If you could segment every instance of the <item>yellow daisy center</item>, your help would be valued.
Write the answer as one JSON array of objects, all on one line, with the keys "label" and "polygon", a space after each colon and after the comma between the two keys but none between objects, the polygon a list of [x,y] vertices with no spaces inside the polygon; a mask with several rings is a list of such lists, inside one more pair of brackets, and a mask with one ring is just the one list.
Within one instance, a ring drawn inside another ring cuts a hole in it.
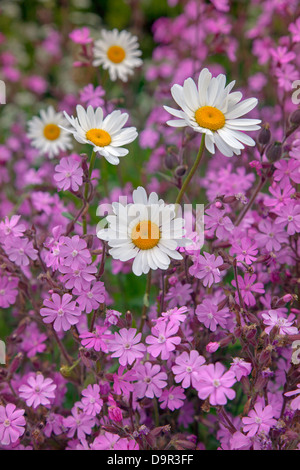
[{"label": "yellow daisy center", "polygon": [[44,136],[47,140],[51,140],[52,141],[58,139],[58,138],[60,135],[61,131],[59,127],[55,124],[48,124],[44,127],[43,134],[44,132]]},{"label": "yellow daisy center", "polygon": [[158,225],[150,221],[146,220],[147,221],[142,221],[137,224],[133,229],[131,235],[132,242],[141,250],[146,250],[154,248],[159,242],[160,238],[160,231]]},{"label": "yellow daisy center", "polygon": [[116,45],[110,46],[107,52],[107,56],[110,61],[117,64],[122,63],[125,58],[126,54],[124,49],[120,46]]},{"label": "yellow daisy center", "polygon": [[110,134],[106,131],[102,129],[90,129],[86,134],[86,139],[90,141],[99,147],[103,147],[108,146],[111,142],[111,138]]},{"label": "yellow daisy center", "polygon": [[200,127],[206,128],[215,131],[224,127],[225,123],[225,117],[223,113],[218,109],[214,107],[210,106],[205,106],[200,108],[196,111],[195,116],[196,121]]}]

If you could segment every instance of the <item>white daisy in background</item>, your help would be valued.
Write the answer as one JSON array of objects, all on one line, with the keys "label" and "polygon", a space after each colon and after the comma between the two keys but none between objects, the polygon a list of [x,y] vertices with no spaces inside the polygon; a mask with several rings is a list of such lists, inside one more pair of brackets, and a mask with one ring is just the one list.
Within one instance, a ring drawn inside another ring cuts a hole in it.
[{"label": "white daisy in background", "polygon": [[184,219],[176,216],[175,211],[175,205],[166,205],[163,201],[158,199],[158,195],[152,191],[148,199],[145,189],[139,186],[133,193],[133,203],[128,204],[112,203],[113,214],[105,217],[109,225],[107,229],[98,230],[97,235],[99,238],[107,241],[110,248],[109,252],[113,258],[124,262],[134,258],[132,269],[135,275],[140,276],[142,273],[147,274],[150,269],[155,270],[159,268],[163,270],[168,269],[172,259],[181,260],[182,256],[177,250],[178,247],[191,243],[189,239],[185,238]]},{"label": "white daisy in background", "polygon": [[241,102],[242,96],[241,92],[230,93],[236,81],[231,82],[226,87],[226,79],[225,75],[221,74],[213,78],[208,69],[203,69],[199,75],[198,84],[198,89],[192,77],[185,80],[183,87],[177,84],[171,88],[171,92],[174,99],[182,110],[177,110],[164,105],[164,109],[178,119],[168,121],[167,124],[174,127],[191,127],[194,131],[205,134],[205,146],[210,153],[215,153],[215,145],[223,155],[230,157],[234,154],[239,155],[244,148],[244,144],[251,146],[255,146],[255,141],[242,131],[255,131],[261,128],[259,125],[261,121],[257,119],[239,119],[252,110],[257,104],[258,100],[255,98],[250,98]]},{"label": "white daisy in background", "polygon": [[49,158],[53,158],[58,155],[61,151],[65,151],[72,148],[71,138],[66,129],[62,129],[60,126],[68,127],[68,124],[61,112],[56,112],[52,106],[49,106],[48,109],[40,111],[40,117],[34,116],[28,123],[28,129],[27,136],[31,141],[31,145],[39,150],[41,154],[48,154]]},{"label": "white daisy in background", "polygon": [[93,51],[94,57],[93,66],[101,66],[105,69],[108,69],[111,80],[115,81],[118,77],[119,78],[126,83],[128,76],[133,74],[133,69],[142,65],[142,60],[140,59],[141,53],[137,39],[137,37],[132,35],[126,31],[119,32],[116,28],[111,31],[106,31],[104,29],[101,33],[102,37],[98,40],[95,43]]},{"label": "white daisy in background", "polygon": [[128,119],[129,115],[118,110],[114,111],[103,119],[103,110],[99,106],[95,111],[91,105],[85,110],[81,105],[77,105],[76,109],[77,113],[77,117],[69,116],[65,111],[64,113],[72,128],[68,130],[80,144],[91,144],[96,152],[105,157],[108,162],[114,165],[119,164],[119,158],[127,155],[129,151],[121,146],[131,143],[138,135],[135,127],[130,127],[123,129]]}]

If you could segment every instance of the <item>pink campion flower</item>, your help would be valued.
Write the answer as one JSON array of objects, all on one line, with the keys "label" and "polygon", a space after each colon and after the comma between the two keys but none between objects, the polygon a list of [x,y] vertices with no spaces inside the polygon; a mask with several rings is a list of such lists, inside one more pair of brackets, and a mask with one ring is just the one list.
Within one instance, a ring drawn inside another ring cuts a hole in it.
[{"label": "pink campion flower", "polygon": [[103,401],[100,397],[100,388],[98,384],[94,384],[94,385],[89,384],[86,389],[82,390],[81,395],[82,393],[81,405],[83,412],[87,415],[91,416],[95,416],[100,413],[101,410],[103,405]]},{"label": "pink campion flower", "polygon": [[104,324],[108,326],[115,325],[117,325],[118,321],[122,314],[121,312],[111,309],[106,309]]},{"label": "pink campion flower", "polygon": [[61,297],[58,293],[52,293],[52,299],[44,299],[44,306],[40,311],[40,313],[43,318],[44,323],[53,323],[54,330],[58,332],[61,331],[68,331],[71,327],[79,322],[79,318],[82,312],[77,306],[75,301],[72,301],[72,296],[69,294],[65,294]]},{"label": "pink campion flower", "polygon": [[295,192],[295,188],[290,184],[282,185],[282,183],[278,184],[274,182],[269,188],[268,187],[269,191],[273,196],[273,198],[266,197],[264,201],[264,205],[268,207],[275,207],[277,211],[278,210],[286,204],[290,202],[291,198],[291,197]]},{"label": "pink campion flower", "polygon": [[297,389],[292,391],[286,392],[284,395],[288,397],[298,395],[298,396],[291,401],[290,405],[292,409],[293,410],[295,411],[300,410],[300,383],[297,384]]},{"label": "pink campion flower", "polygon": [[188,304],[191,299],[191,295],[190,295],[193,291],[191,284],[188,283],[184,284],[180,283],[182,282],[177,282],[173,287],[172,285],[165,296],[165,300],[168,301],[170,310],[171,309],[177,307],[178,305],[182,306]]},{"label": "pink campion flower", "polygon": [[73,42],[78,44],[85,45],[90,43],[94,41],[93,40],[90,36],[90,32],[89,28],[85,27],[80,28],[74,29],[70,34],[69,32],[69,37]]},{"label": "pink campion flower", "polygon": [[117,395],[121,395],[122,394],[127,397],[131,394],[129,393],[134,391],[134,385],[130,382],[132,382],[136,379],[136,375],[134,369],[127,371],[123,373],[125,369],[123,366],[120,366],[117,373],[114,373],[112,378],[113,380],[113,390]]},{"label": "pink campion flower", "polygon": [[86,435],[90,435],[92,433],[92,429],[95,425],[97,421],[95,417],[87,414],[83,412],[83,411],[80,407],[80,402],[76,402],[74,406],[71,411],[71,415],[63,419],[63,423],[64,427],[68,429],[67,436],[71,439],[77,431],[77,436],[79,440],[85,439]]},{"label": "pink campion flower", "polygon": [[[12,157],[12,153],[10,149],[5,145],[0,145],[0,163],[5,163],[9,161]],[[6,222],[10,223],[9,222],[9,219],[6,215]],[[3,224],[3,222],[0,222],[0,234],[1,232],[1,224]],[[16,215],[12,217],[21,217]]]},{"label": "pink campion flower", "polygon": [[188,429],[190,425],[194,422],[195,412],[194,405],[193,403],[189,401],[185,401],[183,407],[181,408],[180,409],[178,417],[178,425],[182,426],[186,429]]},{"label": "pink campion flower", "polygon": [[95,329],[91,332],[87,331],[80,334],[81,342],[82,346],[83,346],[87,349],[93,349],[98,352],[101,351],[105,353],[109,353],[108,345],[109,341],[115,337],[111,334],[110,330],[108,330],[106,326],[103,327],[96,325]]},{"label": "pink campion flower", "polygon": [[19,238],[17,244],[11,239],[7,240],[4,249],[8,256],[10,261],[14,262],[18,266],[29,266],[30,260],[36,260],[38,256],[38,251],[33,248],[33,243],[26,238]]},{"label": "pink campion flower", "polygon": [[119,362],[122,366],[131,365],[136,359],[140,359],[144,357],[146,350],[145,345],[140,342],[142,335],[141,333],[137,333],[137,329],[133,328],[127,329],[123,328],[118,331],[120,332],[115,332],[114,338],[110,340],[109,345],[109,350],[114,352],[111,357],[115,358],[115,357],[119,358]]},{"label": "pink campion flower", "polygon": [[26,423],[24,416],[25,410],[16,408],[16,404],[9,403],[5,406],[0,405],[0,445],[7,446],[17,441],[24,434]]},{"label": "pink campion flower", "polygon": [[92,310],[96,310],[99,306],[99,304],[105,302],[105,296],[106,290],[105,292],[104,282],[98,281],[93,284],[89,289],[79,291],[75,287],[72,291],[73,295],[77,296],[77,302],[81,310],[86,312],[88,314],[92,312]]},{"label": "pink campion flower", "polygon": [[226,371],[225,366],[219,362],[215,364],[204,365],[199,371],[197,384],[196,388],[200,399],[204,400],[209,397],[209,403],[213,406],[220,405],[224,405],[227,403],[227,399],[232,400],[236,394],[231,388],[236,381],[235,374],[231,371]]},{"label": "pink campion flower", "polygon": [[54,175],[54,179],[59,190],[68,191],[66,190],[70,189],[76,192],[83,183],[83,170],[80,166],[80,162],[77,161],[71,156],[67,157],[64,157],[61,159],[59,164],[55,166],[55,170],[56,174]]},{"label": "pink campion flower", "polygon": [[36,323],[32,322],[27,326],[25,331],[22,336],[24,337],[20,346],[21,350],[26,353],[28,357],[34,357],[38,353],[44,352],[46,348],[46,344],[44,343],[48,338],[46,334],[40,332]]},{"label": "pink campion flower", "polygon": [[270,252],[273,251],[280,251],[282,243],[288,243],[288,235],[281,226],[274,224],[276,223],[265,219],[266,220],[261,220],[258,226],[260,232],[256,233],[256,240],[259,246],[266,248],[266,250]]},{"label": "pink campion flower", "polygon": [[225,215],[226,211],[225,210],[221,210],[214,206],[213,206],[206,210],[205,223],[205,229],[209,237],[211,237],[215,234],[218,239],[222,240],[227,239],[234,227],[233,223],[229,217]]},{"label": "pink campion flower", "polygon": [[18,281],[15,277],[10,279],[6,276],[1,276],[0,274],[0,307],[3,308],[7,308],[15,303],[18,293],[17,287],[18,285]]},{"label": "pink campion flower", "polygon": [[247,436],[245,436],[242,432],[238,431],[237,430],[230,438],[230,450],[250,450],[253,444],[252,440]]},{"label": "pink campion flower", "polygon": [[49,413],[47,416],[46,420],[46,424],[43,430],[44,434],[49,438],[52,434],[56,435],[56,436],[64,433],[63,420],[63,416],[59,414],[55,413]]},{"label": "pink campion flower", "polygon": [[167,390],[165,389],[159,399],[161,409],[169,408],[172,412],[173,411],[182,407],[186,398],[183,388],[179,386],[177,387],[173,386]]},{"label": "pink campion flower", "polygon": [[268,313],[263,313],[262,315],[264,324],[268,326],[265,329],[265,331],[268,335],[274,326],[279,327],[279,334],[284,335],[291,335],[298,334],[298,330],[297,327],[292,326],[294,322],[295,318],[295,314],[290,314],[287,318],[282,314],[280,316],[276,310],[269,310]]},{"label": "pink campion flower", "polygon": [[139,446],[137,442],[133,439],[121,438],[115,443],[114,448],[114,450],[139,450]]},{"label": "pink campion flower", "polygon": [[152,149],[156,147],[160,139],[160,134],[155,130],[151,128],[147,128],[149,129],[144,129],[139,135],[139,142],[142,149],[148,148]]},{"label": "pink campion flower", "polygon": [[117,443],[121,438],[116,434],[113,434],[105,431],[104,434],[101,434],[97,436],[91,445],[91,449],[94,450],[114,450]]},{"label": "pink campion flower", "polygon": [[25,86],[31,91],[39,95],[40,95],[46,92],[48,85],[46,80],[42,77],[38,75],[31,75],[25,79]]},{"label": "pink campion flower", "polygon": [[136,394],[137,398],[141,398],[145,397],[149,398],[160,397],[163,389],[167,386],[167,375],[165,372],[161,372],[161,367],[157,364],[152,365],[149,361],[144,364],[140,364],[134,367],[137,383],[136,381],[134,393]]},{"label": "pink campion flower", "polygon": [[257,92],[262,90],[267,83],[267,78],[265,74],[259,72],[249,77],[248,81],[251,91],[253,91]]},{"label": "pink campion flower", "polygon": [[52,215],[53,209],[53,205],[55,201],[55,200],[54,196],[47,192],[43,191],[35,191],[31,193],[31,199],[33,207],[39,212],[44,213],[48,215]]},{"label": "pink campion flower", "polygon": [[275,182],[281,182],[282,186],[290,184],[290,180],[296,183],[300,183],[300,161],[292,158],[288,160],[281,159],[273,164],[276,168],[273,177]]},{"label": "pink campion flower", "polygon": [[248,437],[252,437],[256,434],[262,432],[267,434],[272,427],[276,425],[277,421],[274,417],[274,413],[271,405],[267,405],[267,406],[263,408],[262,404],[258,402],[255,404],[254,409],[250,411],[247,417],[242,418],[243,425],[243,430],[247,435]]},{"label": "pink campion flower", "polygon": [[178,326],[186,320],[186,316],[185,314],[188,310],[189,309],[185,306],[178,308],[170,309],[165,312],[162,312],[161,316],[156,319],[151,320],[156,323],[164,322],[168,322],[178,325]]},{"label": "pink campion flower", "polygon": [[151,345],[147,347],[147,351],[155,358],[161,354],[161,359],[166,360],[170,357],[170,353],[176,349],[176,345],[180,344],[181,340],[180,336],[174,336],[178,331],[179,327],[178,323],[166,322],[160,322],[150,330],[152,334],[146,337],[145,342]]},{"label": "pink campion flower", "polygon": [[271,55],[275,64],[285,64],[290,62],[294,60],[296,56],[296,55],[293,51],[289,51],[287,47],[279,46],[276,49],[272,48],[270,50]]},{"label": "pink campion flower", "polygon": [[102,98],[105,94],[105,93],[104,89],[100,86],[95,87],[91,84],[89,84],[83,88],[80,92],[80,99],[81,103],[87,107],[91,105],[93,108],[102,107],[105,103],[103,98]]},{"label": "pink campion flower", "polygon": [[45,379],[41,373],[37,373],[34,375],[29,377],[26,384],[21,385],[18,390],[20,398],[24,399],[26,401],[26,405],[35,409],[40,405],[48,407],[51,403],[55,397],[55,390],[57,386],[52,379],[48,378]]},{"label": "pink campion flower", "polygon": [[230,370],[233,371],[236,377],[237,381],[240,381],[243,376],[247,376],[251,373],[252,367],[251,363],[247,362],[243,359],[239,357],[234,357],[233,362],[232,361]]},{"label": "pink campion flower", "polygon": [[238,261],[242,261],[249,265],[250,265],[256,260],[256,256],[258,252],[257,248],[257,244],[251,240],[247,237],[243,237],[239,242],[237,241],[232,243],[232,247],[230,249],[230,253],[231,255],[236,254],[236,260]]},{"label": "pink campion flower", "polygon": [[[244,279],[242,276],[238,275],[237,278],[238,283],[240,292],[244,301],[246,305],[251,306],[255,305],[256,301],[254,296],[252,292],[261,294],[265,293],[264,285],[260,282],[254,283],[257,277],[256,273],[251,275],[249,273],[245,273]],[[239,300],[237,289],[235,295],[237,304]],[[235,287],[237,287],[235,279],[234,281],[233,279],[232,284]]]},{"label": "pink campion flower", "polygon": [[64,237],[64,242],[60,249],[60,255],[62,259],[62,264],[66,266],[70,267],[74,270],[80,267],[85,266],[91,262],[91,256],[90,252],[87,248],[87,244],[85,240],[81,238],[77,235],[76,235],[71,238],[67,237]]},{"label": "pink campion flower", "polygon": [[275,68],[275,75],[277,78],[279,87],[288,92],[288,91],[292,90],[292,85],[294,81],[298,79],[299,75],[298,74],[298,70],[291,64],[284,64],[283,66]]},{"label": "pink campion flower", "polygon": [[96,279],[94,274],[97,272],[97,268],[93,265],[85,266],[81,266],[74,269],[71,267],[63,265],[60,265],[58,269],[63,275],[61,279],[63,283],[67,289],[71,289],[75,288],[79,291],[82,290],[89,289],[91,282]]},{"label": "pink campion flower", "polygon": [[47,249],[45,256],[45,262],[47,267],[52,267],[53,270],[57,270],[61,262],[60,255],[60,248],[64,241],[64,236],[62,236],[64,231],[62,225],[56,225],[52,230],[52,237],[49,237],[45,240],[44,245]]},{"label": "pink campion flower", "polygon": [[172,368],[172,371],[175,376],[175,382],[178,383],[182,382],[182,387],[187,388],[191,386],[195,387],[196,386],[201,368],[205,362],[205,358],[199,354],[196,350],[191,350],[190,353],[186,352],[186,351],[179,355],[175,360],[175,364]]},{"label": "pink campion flower", "polygon": [[294,43],[296,43],[300,42],[300,18],[297,18],[295,22],[296,23],[291,23],[288,28],[292,35],[292,39]]},{"label": "pink campion flower", "polygon": [[23,236],[23,233],[26,229],[25,225],[21,223],[19,224],[20,217],[22,217],[19,215],[13,215],[10,219],[7,215],[4,219],[5,220],[0,222],[0,234],[1,240],[5,241],[6,237],[16,237],[18,238]]},{"label": "pink campion flower", "polygon": [[200,255],[193,257],[194,264],[189,269],[190,274],[197,278],[202,280],[203,285],[210,287],[214,283],[218,283],[221,278],[220,270],[218,268],[224,263],[221,256],[215,257],[215,254],[210,254],[206,252],[203,252],[204,256]]},{"label": "pink campion flower", "polygon": [[275,221],[275,224],[280,224],[281,227],[287,227],[287,231],[288,235],[293,235],[300,232],[300,205],[295,202],[291,200],[285,206],[281,206],[279,209],[273,210],[278,216]]},{"label": "pink campion flower", "polygon": [[200,323],[202,323],[213,332],[216,331],[218,325],[225,329],[227,324],[227,319],[229,316],[229,309],[226,307],[218,309],[218,305],[219,299],[212,299],[208,298],[203,300],[203,302],[197,306],[196,311],[196,315]]},{"label": "pink campion flower", "polygon": [[211,1],[217,10],[224,12],[228,12],[230,9],[229,0],[211,0]]}]

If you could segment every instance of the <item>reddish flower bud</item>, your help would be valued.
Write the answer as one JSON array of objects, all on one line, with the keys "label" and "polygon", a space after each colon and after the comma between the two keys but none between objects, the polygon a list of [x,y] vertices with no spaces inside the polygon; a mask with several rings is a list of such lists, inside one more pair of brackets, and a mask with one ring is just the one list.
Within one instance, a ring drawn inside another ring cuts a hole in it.
[{"label": "reddish flower bud", "polygon": [[185,165],[181,165],[176,168],[174,173],[176,178],[181,178],[186,174],[188,167]]},{"label": "reddish flower bud", "polygon": [[167,170],[173,170],[177,162],[176,161],[173,155],[169,154],[167,154],[164,159],[164,164]]},{"label": "reddish flower bud", "polygon": [[24,357],[23,352],[22,354],[21,352],[17,354],[12,361],[9,370],[9,374],[11,375],[15,373],[13,372],[16,372],[20,365]]},{"label": "reddish flower bud", "polygon": [[282,154],[283,151],[281,142],[278,142],[276,141],[269,145],[269,146],[266,151],[266,155],[269,161],[271,162],[275,162],[279,160],[281,158]]},{"label": "reddish flower bud", "polygon": [[290,124],[294,126],[299,126],[300,124],[300,109],[297,109],[290,115],[289,120]]},{"label": "reddish flower bud", "polygon": [[230,204],[236,201],[236,196],[227,196],[223,198],[223,202],[227,204]]},{"label": "reddish flower bud", "polygon": [[269,128],[269,124],[264,124],[261,129],[258,135],[258,143],[262,145],[267,145],[270,141],[271,137],[271,133]]}]

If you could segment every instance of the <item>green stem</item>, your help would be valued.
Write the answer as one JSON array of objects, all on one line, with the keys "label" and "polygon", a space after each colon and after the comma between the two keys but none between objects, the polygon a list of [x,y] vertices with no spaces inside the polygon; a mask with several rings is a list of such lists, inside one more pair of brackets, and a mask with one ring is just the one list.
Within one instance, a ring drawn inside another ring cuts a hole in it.
[{"label": "green stem", "polygon": [[[84,198],[86,203],[87,203],[89,192],[90,182],[93,169],[94,169],[96,157],[96,152],[93,150],[91,157],[89,168],[88,176],[88,180],[85,184]],[[87,232],[87,224],[86,215],[84,215],[83,218],[83,234],[86,234]]]},{"label": "green stem", "polygon": [[139,330],[139,332],[142,332],[146,318],[148,318],[146,316],[147,310],[149,306],[149,298],[151,286],[151,284],[152,270],[150,269],[148,274],[147,276],[147,280],[146,289],[143,302],[143,308],[142,313],[141,324]]},{"label": "green stem", "polygon": [[241,222],[248,211],[252,206],[258,194],[261,190],[265,184],[267,180],[267,178],[261,177],[261,178],[249,201],[248,203],[241,212],[238,218],[235,223],[235,226],[238,226]]},{"label": "green stem", "polygon": [[195,173],[202,158],[204,153],[205,143],[205,134],[202,134],[202,137],[200,146],[197,157],[190,171],[183,184],[175,202],[175,205],[180,205],[183,197],[188,186]]}]

